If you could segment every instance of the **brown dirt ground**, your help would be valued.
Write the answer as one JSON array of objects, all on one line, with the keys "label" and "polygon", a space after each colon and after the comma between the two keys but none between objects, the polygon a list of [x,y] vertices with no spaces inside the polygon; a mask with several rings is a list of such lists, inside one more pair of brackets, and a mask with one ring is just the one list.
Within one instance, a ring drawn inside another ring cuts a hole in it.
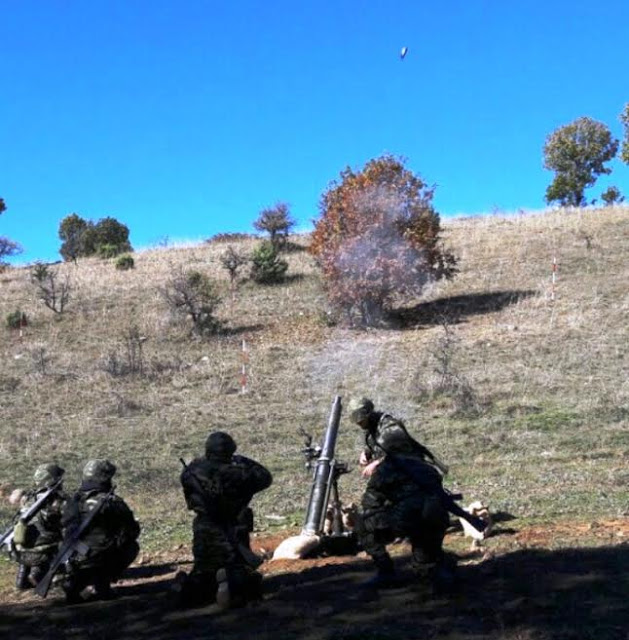
[{"label": "brown dirt ground", "polygon": [[[427,585],[414,579],[409,569],[409,546],[403,542],[391,548],[403,582],[398,588],[372,593],[358,586],[372,571],[365,555],[265,562],[261,569],[265,576],[265,599],[244,609],[220,613],[214,606],[182,611],[175,608],[169,588],[178,569],[189,569],[191,559],[184,547],[150,555],[143,554],[116,588],[118,597],[108,602],[90,601],[78,606],[66,606],[56,590],[43,602],[31,594],[1,593],[0,637],[51,640],[89,638],[130,640],[211,637],[272,639],[303,638],[309,640],[340,639],[419,638],[541,640],[568,639],[627,640],[629,636],[629,518],[583,523],[563,522],[512,529],[498,526],[482,552],[471,552],[457,531],[447,535],[446,547],[458,547],[459,585],[449,596],[435,596]],[[255,537],[253,549],[270,551],[292,531]]]}]

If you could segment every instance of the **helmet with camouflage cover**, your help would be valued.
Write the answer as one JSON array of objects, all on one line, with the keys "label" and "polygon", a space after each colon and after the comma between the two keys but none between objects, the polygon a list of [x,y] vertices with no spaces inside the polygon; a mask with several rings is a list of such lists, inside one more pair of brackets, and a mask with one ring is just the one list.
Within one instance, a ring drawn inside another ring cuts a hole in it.
[{"label": "helmet with camouflage cover", "polygon": [[64,469],[53,463],[46,463],[38,466],[33,476],[36,489],[41,489],[49,487],[59,480],[64,475]]},{"label": "helmet with camouflage cover", "polygon": [[205,452],[207,458],[216,458],[229,460],[235,452],[237,448],[236,443],[230,435],[224,432],[216,431],[209,435],[206,441]]},{"label": "helmet with camouflage cover", "polygon": [[352,422],[361,426],[365,424],[370,415],[374,410],[374,403],[369,399],[365,397],[357,397],[351,399],[348,405],[349,417]]},{"label": "helmet with camouflage cover", "polygon": [[108,460],[104,459],[93,459],[88,461],[84,467],[82,475],[83,481],[89,480],[97,482],[105,482],[111,480],[116,471],[116,466]]}]

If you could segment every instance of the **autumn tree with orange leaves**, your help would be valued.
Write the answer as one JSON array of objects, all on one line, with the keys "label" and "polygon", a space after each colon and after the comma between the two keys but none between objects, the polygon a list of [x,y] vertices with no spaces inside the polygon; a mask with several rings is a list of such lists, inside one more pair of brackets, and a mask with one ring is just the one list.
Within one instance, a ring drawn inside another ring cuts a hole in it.
[{"label": "autumn tree with orange leaves", "polygon": [[381,324],[393,303],[417,297],[428,282],[453,276],[456,271],[456,258],[442,247],[440,240],[440,217],[431,204],[435,187],[428,187],[421,179],[406,168],[403,159],[388,154],[369,161],[361,171],[355,172],[348,167],[340,175],[340,180],[333,182],[323,195],[320,204],[321,217],[316,223],[310,248],[322,270],[330,304],[345,313],[351,325],[374,326]]}]

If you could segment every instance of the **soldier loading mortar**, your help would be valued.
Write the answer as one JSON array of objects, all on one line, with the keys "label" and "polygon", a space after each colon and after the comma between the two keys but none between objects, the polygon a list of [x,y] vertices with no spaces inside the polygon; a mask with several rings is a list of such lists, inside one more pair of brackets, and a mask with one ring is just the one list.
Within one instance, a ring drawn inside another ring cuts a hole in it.
[{"label": "soldier loading mortar", "polygon": [[486,528],[485,522],[463,510],[456,502],[462,496],[449,493],[443,486],[443,478],[448,468],[428,449],[411,437],[402,421],[386,413],[376,411],[373,402],[367,398],[355,398],[349,403],[350,420],[364,431],[365,445],[360,461],[364,467],[363,474],[369,480],[361,501],[358,535],[361,547],[372,557],[377,573],[363,585],[370,588],[385,588],[398,584],[393,561],[385,546],[398,538],[407,538],[412,546],[412,568],[418,577],[427,572],[436,591],[450,590],[455,584],[454,564],[443,551],[443,540],[449,524],[449,513],[462,518],[480,533]]}]

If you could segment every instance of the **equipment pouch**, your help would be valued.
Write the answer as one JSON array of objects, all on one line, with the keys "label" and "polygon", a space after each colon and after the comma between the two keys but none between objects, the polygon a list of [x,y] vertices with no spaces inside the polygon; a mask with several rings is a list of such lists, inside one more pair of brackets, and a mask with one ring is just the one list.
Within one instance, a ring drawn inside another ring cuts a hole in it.
[{"label": "equipment pouch", "polygon": [[14,528],[13,536],[13,540],[16,545],[24,546],[25,541],[26,539],[26,535],[27,525],[21,521],[18,521]]},{"label": "equipment pouch", "polygon": [[36,544],[39,533],[38,529],[33,525],[24,523],[20,519],[14,528],[14,543],[24,548],[33,548]]}]

